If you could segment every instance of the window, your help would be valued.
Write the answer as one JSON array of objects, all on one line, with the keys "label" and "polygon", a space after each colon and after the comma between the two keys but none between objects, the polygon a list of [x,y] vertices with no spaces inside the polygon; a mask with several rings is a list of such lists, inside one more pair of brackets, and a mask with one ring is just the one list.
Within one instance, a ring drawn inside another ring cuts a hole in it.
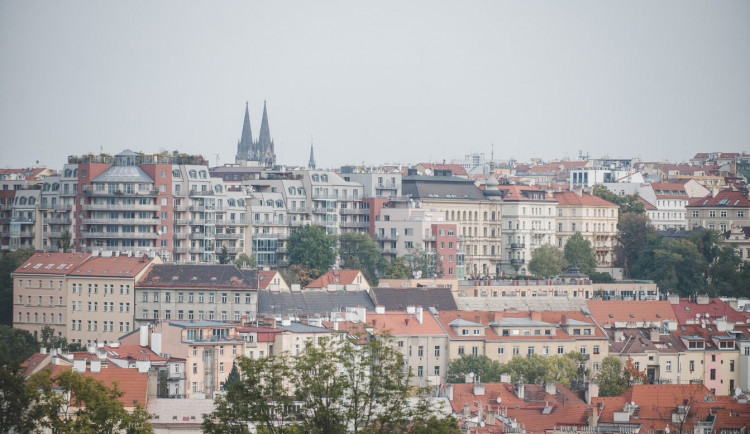
[{"label": "window", "polygon": [[600,350],[599,346],[596,346],[596,344],[593,348],[593,354],[600,354]]},{"label": "window", "polygon": [[423,366],[419,365],[417,369],[417,377],[423,377]]},{"label": "window", "polygon": [[520,354],[520,348],[518,346],[514,346],[512,350],[512,355],[515,356]]},{"label": "window", "polygon": [[690,372],[694,372],[695,370],[695,362],[694,360],[690,360],[689,363],[689,370]]},{"label": "window", "polygon": [[504,355],[504,347],[498,347],[497,352],[498,355]]},{"label": "window", "polygon": [[672,364],[670,360],[666,361],[665,368],[666,372],[671,372],[672,370]]},{"label": "window", "polygon": [[580,348],[580,352],[581,354],[585,354],[587,353],[587,349],[585,346]]},{"label": "window", "polygon": [[418,346],[418,357],[423,357],[424,352],[423,347],[424,346]]},{"label": "window", "polygon": [[224,364],[225,363],[221,362],[219,364],[219,371],[220,373],[224,373]]},{"label": "window", "polygon": [[479,353],[479,348],[475,346],[473,347],[472,348],[472,354],[474,357],[478,357]]},{"label": "window", "polygon": [[178,292],[178,298],[177,302],[179,303],[183,303],[184,301],[184,294],[182,292]]},{"label": "window", "polygon": [[557,353],[561,355],[565,354],[564,349],[564,347],[562,346],[558,346]]},{"label": "window", "polygon": [[227,302],[227,293],[222,293],[221,298],[221,302],[224,304],[228,303]]},{"label": "window", "polygon": [[434,349],[434,353],[435,357],[439,357],[440,355],[440,346],[435,346]]},{"label": "window", "polygon": [[463,346],[459,346],[458,349],[458,355],[460,356],[465,354],[465,350]]},{"label": "window", "polygon": [[596,373],[597,372],[600,370],[600,364],[598,362],[594,362],[596,363],[593,363],[593,369]]},{"label": "window", "polygon": [[734,372],[735,370],[735,364],[734,360],[730,360],[730,372]]},{"label": "window", "polygon": [[716,369],[711,369],[710,372],[710,379],[712,380],[716,380]]}]

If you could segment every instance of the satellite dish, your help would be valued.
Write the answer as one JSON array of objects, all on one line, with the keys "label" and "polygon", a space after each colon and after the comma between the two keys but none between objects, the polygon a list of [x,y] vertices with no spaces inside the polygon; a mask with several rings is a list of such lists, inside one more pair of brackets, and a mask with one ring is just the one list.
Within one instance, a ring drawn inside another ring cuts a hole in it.
[{"label": "satellite dish", "polygon": [[502,403],[502,399],[499,395],[496,400],[498,404]]},{"label": "satellite dish", "polygon": [[472,372],[470,372],[469,375],[469,377],[474,378],[475,374]]},{"label": "satellite dish", "polygon": [[734,391],[734,396],[740,396],[742,393],[742,389],[740,388],[736,388]]}]

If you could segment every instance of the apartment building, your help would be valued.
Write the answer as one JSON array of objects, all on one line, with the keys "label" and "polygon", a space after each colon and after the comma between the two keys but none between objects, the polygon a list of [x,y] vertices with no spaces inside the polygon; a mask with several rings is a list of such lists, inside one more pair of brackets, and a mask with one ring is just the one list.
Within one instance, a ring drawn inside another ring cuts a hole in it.
[{"label": "apartment building", "polygon": [[512,310],[492,312],[482,311],[444,311],[436,318],[449,338],[449,354],[451,360],[466,355],[478,356],[483,355],[506,364],[511,358],[519,356],[528,357],[536,354],[541,356],[562,355],[572,352],[584,354],[587,368],[595,372],[601,367],[601,362],[609,353],[607,336],[601,328],[589,317],[578,311],[538,311],[530,312]]},{"label": "apartment building", "polygon": [[29,331],[37,338],[41,338],[41,330],[46,326],[50,326],[58,337],[69,338],[69,317],[70,313],[67,276],[79,266],[90,258],[90,254],[78,253],[36,253],[11,274],[13,281],[13,327]]},{"label": "apartment building", "polygon": [[428,277],[462,278],[465,274],[463,252],[459,251],[458,230],[457,225],[445,223],[445,216],[443,212],[421,208],[416,208],[412,202],[402,201],[392,201],[389,206],[383,208],[375,223],[375,233],[373,238],[379,243],[385,254],[401,257],[419,255],[426,255],[430,260],[432,267]]},{"label": "apartment building", "polygon": [[555,243],[556,219],[556,210],[557,202],[548,192],[531,187],[516,185],[509,186],[503,185],[497,188],[502,200],[502,228],[498,228],[498,232],[502,230],[502,237],[505,242],[497,253],[502,256],[502,269],[505,273],[523,275],[528,274],[528,263],[531,259],[535,250],[542,245]]},{"label": "apartment building", "polygon": [[402,179],[403,194],[415,203],[414,207],[437,211],[444,214],[444,224],[455,224],[458,238],[457,265],[457,273],[460,272],[461,263],[460,258],[463,252],[465,276],[487,276],[499,273],[501,257],[501,239],[500,230],[502,215],[500,195],[491,189],[481,190],[471,181],[451,176],[426,176],[412,175]]},{"label": "apartment building", "polygon": [[358,171],[354,167],[348,166],[341,167],[341,176],[344,180],[358,183],[362,185],[363,189],[363,194],[365,198],[383,198],[394,199],[402,197],[402,186],[401,181],[403,176],[401,172],[395,169],[390,171],[384,170],[380,170],[364,172]]},{"label": "apartment building", "polygon": [[135,320],[137,326],[146,325],[157,320],[230,321],[239,323],[242,317],[255,318],[257,308],[258,270],[239,270],[235,265],[207,265],[162,264],[151,267],[135,285]]},{"label": "apartment building", "polygon": [[702,198],[690,201],[686,207],[688,224],[687,222],[687,229],[693,229],[699,227],[707,229],[717,230],[723,233],[735,226],[746,226],[750,225],[750,202],[746,192],[732,188],[728,188]]},{"label": "apartment building", "polygon": [[9,226],[9,245],[11,250],[26,248],[33,248],[41,244],[42,234],[42,222],[37,212],[41,196],[41,190],[17,190],[15,194],[13,210]]},{"label": "apartment building", "polygon": [[148,270],[151,266],[162,262],[158,256],[153,259],[146,256],[122,255],[116,254],[112,256],[93,256],[67,274],[68,303],[68,320],[70,324],[68,335],[68,342],[81,344],[88,347],[101,343],[106,344],[117,342],[118,338],[134,329],[135,297],[135,284]]},{"label": "apartment building", "polygon": [[598,267],[612,267],[614,259],[614,247],[617,242],[617,227],[619,212],[618,206],[596,196],[586,193],[579,189],[569,192],[553,192],[553,198],[557,203],[557,211],[556,246],[563,248],[569,239],[576,233],[581,233],[584,238],[590,242],[596,257]]}]

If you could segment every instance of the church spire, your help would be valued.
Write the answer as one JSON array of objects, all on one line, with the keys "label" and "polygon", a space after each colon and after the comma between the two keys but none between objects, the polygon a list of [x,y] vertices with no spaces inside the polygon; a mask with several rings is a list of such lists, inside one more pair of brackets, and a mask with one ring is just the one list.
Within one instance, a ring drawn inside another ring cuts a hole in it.
[{"label": "church spire", "polygon": [[247,101],[246,106],[241,137],[238,142],[238,146],[237,153],[238,158],[248,159],[250,151],[252,150],[253,144],[249,113],[249,106]]},{"label": "church spire", "polygon": [[259,140],[258,141],[261,152],[265,152],[266,150],[271,149],[271,139],[269,126],[266,106],[266,102],[264,100],[264,106],[261,125],[260,130]]},{"label": "church spire", "polygon": [[308,167],[312,169],[316,169],[316,164],[314,156],[314,152],[312,140],[311,139],[310,156],[308,164]]}]

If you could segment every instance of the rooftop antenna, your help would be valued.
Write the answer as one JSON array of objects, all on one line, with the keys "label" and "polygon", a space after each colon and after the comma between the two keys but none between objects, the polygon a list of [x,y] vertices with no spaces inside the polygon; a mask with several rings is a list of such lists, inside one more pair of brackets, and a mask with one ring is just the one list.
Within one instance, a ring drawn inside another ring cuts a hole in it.
[{"label": "rooftop antenna", "polygon": [[218,168],[220,159],[220,154],[218,153],[216,153],[214,154],[216,158],[215,164]]}]

